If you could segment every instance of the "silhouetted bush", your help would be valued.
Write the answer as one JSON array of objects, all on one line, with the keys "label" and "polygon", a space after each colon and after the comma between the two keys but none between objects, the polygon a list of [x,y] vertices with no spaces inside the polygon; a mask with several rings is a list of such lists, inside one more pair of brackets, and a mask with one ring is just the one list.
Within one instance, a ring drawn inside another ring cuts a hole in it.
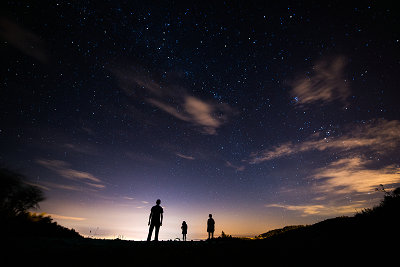
[{"label": "silhouetted bush", "polygon": [[227,234],[223,231],[222,230],[221,236],[217,238],[222,239],[232,239],[232,236]]},{"label": "silhouetted bush", "polygon": [[399,218],[400,206],[400,186],[392,191],[388,192],[382,186],[376,190],[379,191],[384,192],[384,197],[380,204],[372,208],[363,209],[363,210],[355,215],[356,217],[361,218],[369,217],[370,218],[378,217],[382,217],[382,219],[386,219],[389,217],[393,219]]}]

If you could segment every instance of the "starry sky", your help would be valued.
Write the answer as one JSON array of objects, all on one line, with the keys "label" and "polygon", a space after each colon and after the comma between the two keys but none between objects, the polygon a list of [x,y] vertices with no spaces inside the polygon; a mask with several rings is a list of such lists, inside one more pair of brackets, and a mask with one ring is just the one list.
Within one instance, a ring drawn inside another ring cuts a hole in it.
[{"label": "starry sky", "polygon": [[157,198],[161,199],[165,214],[159,238],[165,240],[180,237],[182,220],[188,223],[188,240],[205,238],[208,214],[212,213],[216,223],[216,236],[223,232],[237,236],[252,236],[286,225],[313,223],[331,217],[349,215],[378,203],[384,194],[374,189],[381,184],[388,190],[400,185],[400,111],[398,102],[400,79],[400,38],[398,10],[388,1],[365,1],[354,3],[327,1],[201,1],[14,1],[2,1],[0,9],[0,49],[1,61],[0,94],[0,165],[27,175],[28,183],[41,187],[47,197],[37,212],[49,213],[59,224],[75,229],[84,236],[145,240],[149,213]]}]

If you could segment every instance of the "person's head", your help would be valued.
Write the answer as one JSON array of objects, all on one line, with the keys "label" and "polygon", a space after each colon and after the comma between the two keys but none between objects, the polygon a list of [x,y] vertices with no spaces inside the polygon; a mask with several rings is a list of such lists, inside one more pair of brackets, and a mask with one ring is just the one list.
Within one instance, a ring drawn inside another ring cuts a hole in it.
[{"label": "person's head", "polygon": [[183,221],[182,225],[183,223],[183,225],[187,223],[184,221]]},{"label": "person's head", "polygon": [[209,217],[212,218],[212,214],[209,214]]},{"label": "person's head", "polygon": [[161,201],[160,199],[157,199],[156,204],[159,205],[160,205]]}]

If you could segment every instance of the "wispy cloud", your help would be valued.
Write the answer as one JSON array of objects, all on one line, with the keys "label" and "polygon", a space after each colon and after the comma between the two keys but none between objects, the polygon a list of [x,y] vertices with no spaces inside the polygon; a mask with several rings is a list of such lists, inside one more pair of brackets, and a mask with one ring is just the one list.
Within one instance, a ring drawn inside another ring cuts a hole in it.
[{"label": "wispy cloud", "polygon": [[249,163],[260,163],[266,161],[303,152],[315,150],[322,151],[330,150],[341,151],[350,151],[360,149],[364,151],[375,151],[383,154],[389,151],[392,151],[400,145],[400,122],[396,120],[391,121],[383,120],[379,120],[366,124],[351,127],[351,130],[339,137],[323,137],[317,134],[313,135],[306,141],[295,144],[291,142],[284,143],[275,147],[257,152],[251,153]]},{"label": "wispy cloud", "polygon": [[267,204],[263,206],[270,208],[279,208],[300,213],[300,216],[305,217],[314,215],[325,216],[330,216],[347,214],[351,214],[360,209],[365,208],[365,201],[359,201],[346,205],[342,205],[320,204],[298,205],[278,204]]},{"label": "wispy cloud", "polygon": [[296,100],[296,105],[303,108],[312,104],[318,104],[320,105],[335,101],[339,101],[346,104],[346,100],[350,93],[349,86],[344,77],[344,70],[347,62],[343,56],[338,56],[333,58],[320,60],[313,67],[311,74],[306,77],[299,77],[291,83],[292,89],[290,92],[291,96]]},{"label": "wispy cloud", "polygon": [[38,187],[39,188],[46,191],[50,191],[51,189],[47,186],[42,185],[42,184],[30,182],[28,181],[24,181],[26,184]]},{"label": "wispy cloud", "polygon": [[68,190],[75,191],[83,191],[83,190],[82,186],[73,185],[69,185],[57,183],[44,181],[39,182],[44,185],[44,186],[49,189],[47,190],[56,189]]},{"label": "wispy cloud", "polygon": [[79,171],[74,169],[70,168],[70,164],[64,161],[56,160],[43,159],[39,159],[35,161],[42,166],[47,168],[55,172],[61,176],[68,179],[84,182],[86,184],[92,187],[99,189],[105,188],[105,186],[99,178],[88,172]]},{"label": "wispy cloud", "polygon": [[90,186],[98,189],[102,189],[106,187],[105,186],[104,184],[98,184],[86,182],[86,184]]},{"label": "wispy cloud", "polygon": [[327,167],[321,168],[316,170],[312,177],[317,180],[314,190],[318,192],[333,194],[352,194],[356,193],[361,194],[365,194],[370,193],[381,184],[388,185],[400,183],[400,168],[394,164],[378,168],[374,168],[367,166],[372,164],[372,160],[367,160],[361,157],[355,157],[351,158],[344,158],[331,163]]},{"label": "wispy cloud", "polygon": [[186,155],[180,153],[176,153],[177,156],[188,160],[193,160],[196,159],[192,156]]},{"label": "wispy cloud", "polygon": [[231,114],[231,110],[227,104],[214,103],[202,100],[192,96],[186,95],[184,96],[175,96],[176,104],[174,105],[169,104],[163,100],[150,98],[146,100],[153,105],[168,113],[176,118],[190,123],[196,126],[205,134],[214,135],[217,133],[217,129],[227,121],[227,114]]},{"label": "wispy cloud", "polygon": [[265,207],[270,208],[281,208],[290,211],[297,212],[303,217],[315,215],[324,216],[337,216],[347,214],[353,214],[358,210],[369,207],[377,200],[373,195],[375,188],[378,188],[380,184],[384,184],[386,188],[391,188],[400,185],[400,167],[393,164],[376,168],[372,168],[373,161],[360,157],[352,157],[350,158],[344,158],[333,162],[326,167],[316,169],[306,179],[313,181],[310,186],[304,189],[311,198],[309,201],[303,204],[284,204],[280,203],[266,204]]},{"label": "wispy cloud", "polygon": [[86,218],[80,217],[65,216],[63,215],[54,214],[48,213],[50,214],[45,214],[50,216],[54,219],[69,220],[78,221],[82,221],[86,220]]},{"label": "wispy cloud", "polygon": [[0,18],[0,36],[12,45],[24,53],[44,63],[48,62],[48,56],[45,50],[45,44],[43,40],[39,36],[32,32],[28,30],[23,28],[15,23],[5,18]]},{"label": "wispy cloud", "polygon": [[228,121],[229,116],[233,115],[233,110],[228,104],[220,103],[210,100],[207,101],[191,95],[182,87],[170,85],[164,86],[154,81],[149,79],[144,75],[140,75],[127,71],[116,70],[114,72],[119,82],[120,86],[129,96],[142,98],[148,103],[154,106],[178,119],[189,123],[195,126],[198,130],[204,134],[211,135],[217,134],[217,129]]},{"label": "wispy cloud", "polygon": [[62,147],[74,152],[75,152],[88,155],[99,155],[99,152],[93,147],[87,146],[89,145],[84,145],[80,144],[78,145],[67,143],[63,145],[62,146]]},{"label": "wispy cloud", "polygon": [[[365,200],[374,200],[372,195],[377,187],[381,184],[388,188],[397,186],[400,182],[400,167],[395,164],[384,164],[366,157],[367,154],[379,155],[383,157],[391,155],[400,148],[400,121],[377,120],[366,124],[350,127],[348,131],[337,137],[323,137],[317,134],[313,135],[306,141],[295,144],[288,142],[269,149],[258,152],[252,154],[250,162],[254,164],[300,153],[312,151],[334,153],[337,159],[324,166],[310,170],[305,179],[309,182],[302,188],[296,187],[296,190],[303,190],[310,198],[309,202],[304,204],[283,204],[279,203],[267,204],[266,207],[282,208],[289,211],[298,212],[303,216],[318,215],[326,216],[347,214],[363,208],[369,207],[371,203]],[[347,203],[342,201],[349,197]]]},{"label": "wispy cloud", "polygon": [[233,168],[235,171],[240,172],[245,170],[245,166],[243,165],[237,166],[228,161],[226,161],[225,166],[230,167],[228,168]]},{"label": "wispy cloud", "polygon": [[184,99],[184,106],[185,110],[191,119],[190,121],[195,124],[203,128],[204,132],[211,134],[215,134],[217,129],[227,120],[226,113],[231,111],[230,110],[229,106],[226,104],[207,102],[191,96],[186,96]]}]

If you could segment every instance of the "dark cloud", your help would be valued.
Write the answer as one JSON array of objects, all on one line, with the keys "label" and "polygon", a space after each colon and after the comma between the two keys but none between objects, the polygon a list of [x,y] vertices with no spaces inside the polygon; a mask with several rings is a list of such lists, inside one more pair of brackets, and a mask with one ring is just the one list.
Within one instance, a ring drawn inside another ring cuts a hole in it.
[{"label": "dark cloud", "polygon": [[46,47],[44,40],[42,39],[36,34],[5,18],[0,18],[0,36],[16,48],[27,55],[30,56],[43,63],[47,63],[49,61],[49,57],[45,47]]}]

